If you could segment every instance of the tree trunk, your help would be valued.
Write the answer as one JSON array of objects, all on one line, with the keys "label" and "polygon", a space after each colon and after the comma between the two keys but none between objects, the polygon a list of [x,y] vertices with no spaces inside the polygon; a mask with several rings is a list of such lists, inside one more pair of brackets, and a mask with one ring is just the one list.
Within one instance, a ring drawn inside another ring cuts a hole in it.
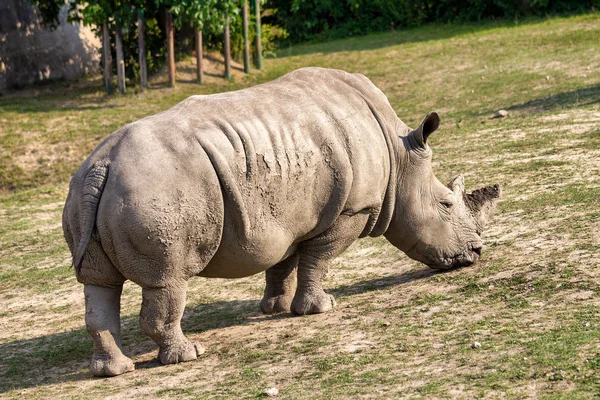
[{"label": "tree trunk", "polygon": [[256,25],[256,65],[258,69],[262,69],[262,50],[261,31],[261,27],[260,4],[260,0],[255,0],[254,3],[255,3]]},{"label": "tree trunk", "polygon": [[202,36],[202,32],[195,27],[195,36],[196,52],[197,74],[197,79],[198,83],[203,83],[203,51]]},{"label": "tree trunk", "polygon": [[250,48],[248,34],[248,0],[243,0],[242,16],[243,26],[244,51],[244,69],[245,73],[250,73]]},{"label": "tree trunk", "polygon": [[126,88],[125,75],[125,68],[123,50],[121,27],[120,23],[116,23],[116,49],[117,63],[118,85],[119,91],[121,94],[125,93]]},{"label": "tree trunk", "polygon": [[103,72],[104,78],[105,88],[108,94],[112,94],[112,60],[110,44],[110,33],[108,27],[108,22],[104,20],[103,27],[102,45],[103,47]]},{"label": "tree trunk", "polygon": [[175,67],[174,44],[174,31],[172,15],[170,12],[166,12],[166,17],[167,44],[168,59],[167,57],[169,72],[169,85],[174,88],[175,85]]},{"label": "tree trunk", "polygon": [[227,17],[226,21],[224,37],[224,47],[225,73],[225,77],[229,80],[231,80],[231,65],[230,42],[230,28],[229,17]]},{"label": "tree trunk", "polygon": [[140,77],[140,85],[142,89],[147,88],[147,72],[146,59],[145,36],[145,30],[143,14],[143,10],[138,10],[138,37],[139,55]]}]

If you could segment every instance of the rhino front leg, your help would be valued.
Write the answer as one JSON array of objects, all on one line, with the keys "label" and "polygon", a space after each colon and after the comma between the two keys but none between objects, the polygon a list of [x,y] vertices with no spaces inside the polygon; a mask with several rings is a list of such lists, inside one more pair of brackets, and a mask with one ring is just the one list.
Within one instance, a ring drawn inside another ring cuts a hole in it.
[{"label": "rhino front leg", "polygon": [[155,288],[147,287],[143,288],[142,293],[143,300],[140,316],[140,325],[142,332],[151,338],[160,347],[158,357],[162,364],[172,364],[194,360],[205,351],[201,345],[192,343],[184,336],[181,327],[181,319],[183,315],[186,300],[187,282],[181,282],[164,287]]},{"label": "rhino front leg", "polygon": [[315,314],[330,311],[336,304],[334,297],[324,292],[321,282],[328,270],[328,263],[351,245],[359,236],[367,222],[369,214],[365,212],[352,215],[341,215],[333,226],[322,234],[300,244],[298,251],[299,257],[297,276],[297,289],[291,305],[291,312],[297,315]]},{"label": "rhino front leg", "polygon": [[86,309],[85,319],[87,330],[94,342],[94,353],[90,366],[91,373],[96,376],[116,376],[134,370],[134,362],[123,354],[120,339],[120,298],[122,290],[122,285],[108,286],[101,286],[85,284],[84,290]]},{"label": "rhino front leg", "polygon": [[263,298],[259,304],[263,313],[270,314],[280,312],[289,312],[296,289],[296,272],[298,264],[298,253],[292,256],[265,271],[266,281],[266,285]]},{"label": "rhino front leg", "polygon": [[327,272],[327,263],[315,257],[301,254],[298,271],[298,287],[291,305],[291,310],[293,314],[300,315],[324,313],[337,306],[334,297],[324,292],[321,283]]}]

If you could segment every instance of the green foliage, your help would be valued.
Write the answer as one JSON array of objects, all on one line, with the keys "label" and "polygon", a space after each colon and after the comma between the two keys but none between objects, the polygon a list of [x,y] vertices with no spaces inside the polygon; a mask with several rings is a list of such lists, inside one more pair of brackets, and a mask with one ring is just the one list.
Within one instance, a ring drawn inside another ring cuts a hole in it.
[{"label": "green foliage", "polygon": [[[149,74],[156,72],[166,61],[166,45],[165,16],[168,11],[172,14],[175,26],[178,30],[175,43],[177,56],[190,52],[193,47],[193,26],[203,31],[203,43],[208,49],[221,50],[225,25],[229,18],[230,28],[231,50],[234,57],[241,54],[243,47],[241,10],[242,0],[75,0],[69,3],[68,21],[81,23],[91,27],[99,38],[102,34],[102,24],[107,21],[111,35],[111,51],[115,60],[115,27],[118,22],[122,27],[126,74],[132,84],[137,80],[139,73],[137,19],[137,10],[143,10],[145,22],[146,60]],[[65,4],[63,0],[30,0],[39,7],[45,25],[56,28],[60,8]],[[268,25],[263,36],[268,40],[264,48],[271,53],[275,50],[273,42],[276,38],[285,37],[285,32],[276,28],[271,29]],[[255,37],[254,24],[250,25],[250,40]],[[112,65],[113,71],[116,74],[116,65]]]},{"label": "green foliage", "polygon": [[274,11],[265,21],[281,27],[290,33],[289,38],[291,42],[320,39],[337,38],[383,31],[399,27],[414,27],[430,22],[457,22],[478,21],[486,19],[514,18],[571,12],[581,12],[600,7],[600,0],[565,0],[561,1],[539,0],[377,0],[268,0],[266,6]]},{"label": "green foliage", "polygon": [[[170,9],[174,16],[174,22],[179,29],[185,24],[189,24],[196,27],[200,30],[218,34],[224,31],[226,20],[229,15],[230,21],[237,22],[240,12],[241,2],[234,0],[182,0],[178,1],[173,1]],[[235,22],[231,25],[237,25]]]}]

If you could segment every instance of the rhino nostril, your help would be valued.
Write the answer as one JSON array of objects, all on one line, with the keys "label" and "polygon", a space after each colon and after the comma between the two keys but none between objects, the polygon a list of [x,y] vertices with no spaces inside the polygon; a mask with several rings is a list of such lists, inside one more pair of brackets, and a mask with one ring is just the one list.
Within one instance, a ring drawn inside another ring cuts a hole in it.
[{"label": "rhino nostril", "polygon": [[475,247],[473,248],[472,249],[473,253],[475,253],[479,258],[481,255],[482,247]]}]

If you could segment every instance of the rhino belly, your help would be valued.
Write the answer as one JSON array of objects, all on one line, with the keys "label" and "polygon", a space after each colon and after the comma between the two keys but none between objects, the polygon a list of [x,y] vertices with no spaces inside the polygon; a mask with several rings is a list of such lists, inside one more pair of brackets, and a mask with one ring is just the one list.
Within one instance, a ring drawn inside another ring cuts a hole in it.
[{"label": "rhino belly", "polygon": [[206,267],[197,275],[204,277],[227,278],[238,278],[250,276],[264,271],[289,257],[295,253],[297,244],[287,231],[277,226],[269,224],[269,229],[262,230],[253,237],[241,238],[231,229],[225,228],[219,248]]}]

